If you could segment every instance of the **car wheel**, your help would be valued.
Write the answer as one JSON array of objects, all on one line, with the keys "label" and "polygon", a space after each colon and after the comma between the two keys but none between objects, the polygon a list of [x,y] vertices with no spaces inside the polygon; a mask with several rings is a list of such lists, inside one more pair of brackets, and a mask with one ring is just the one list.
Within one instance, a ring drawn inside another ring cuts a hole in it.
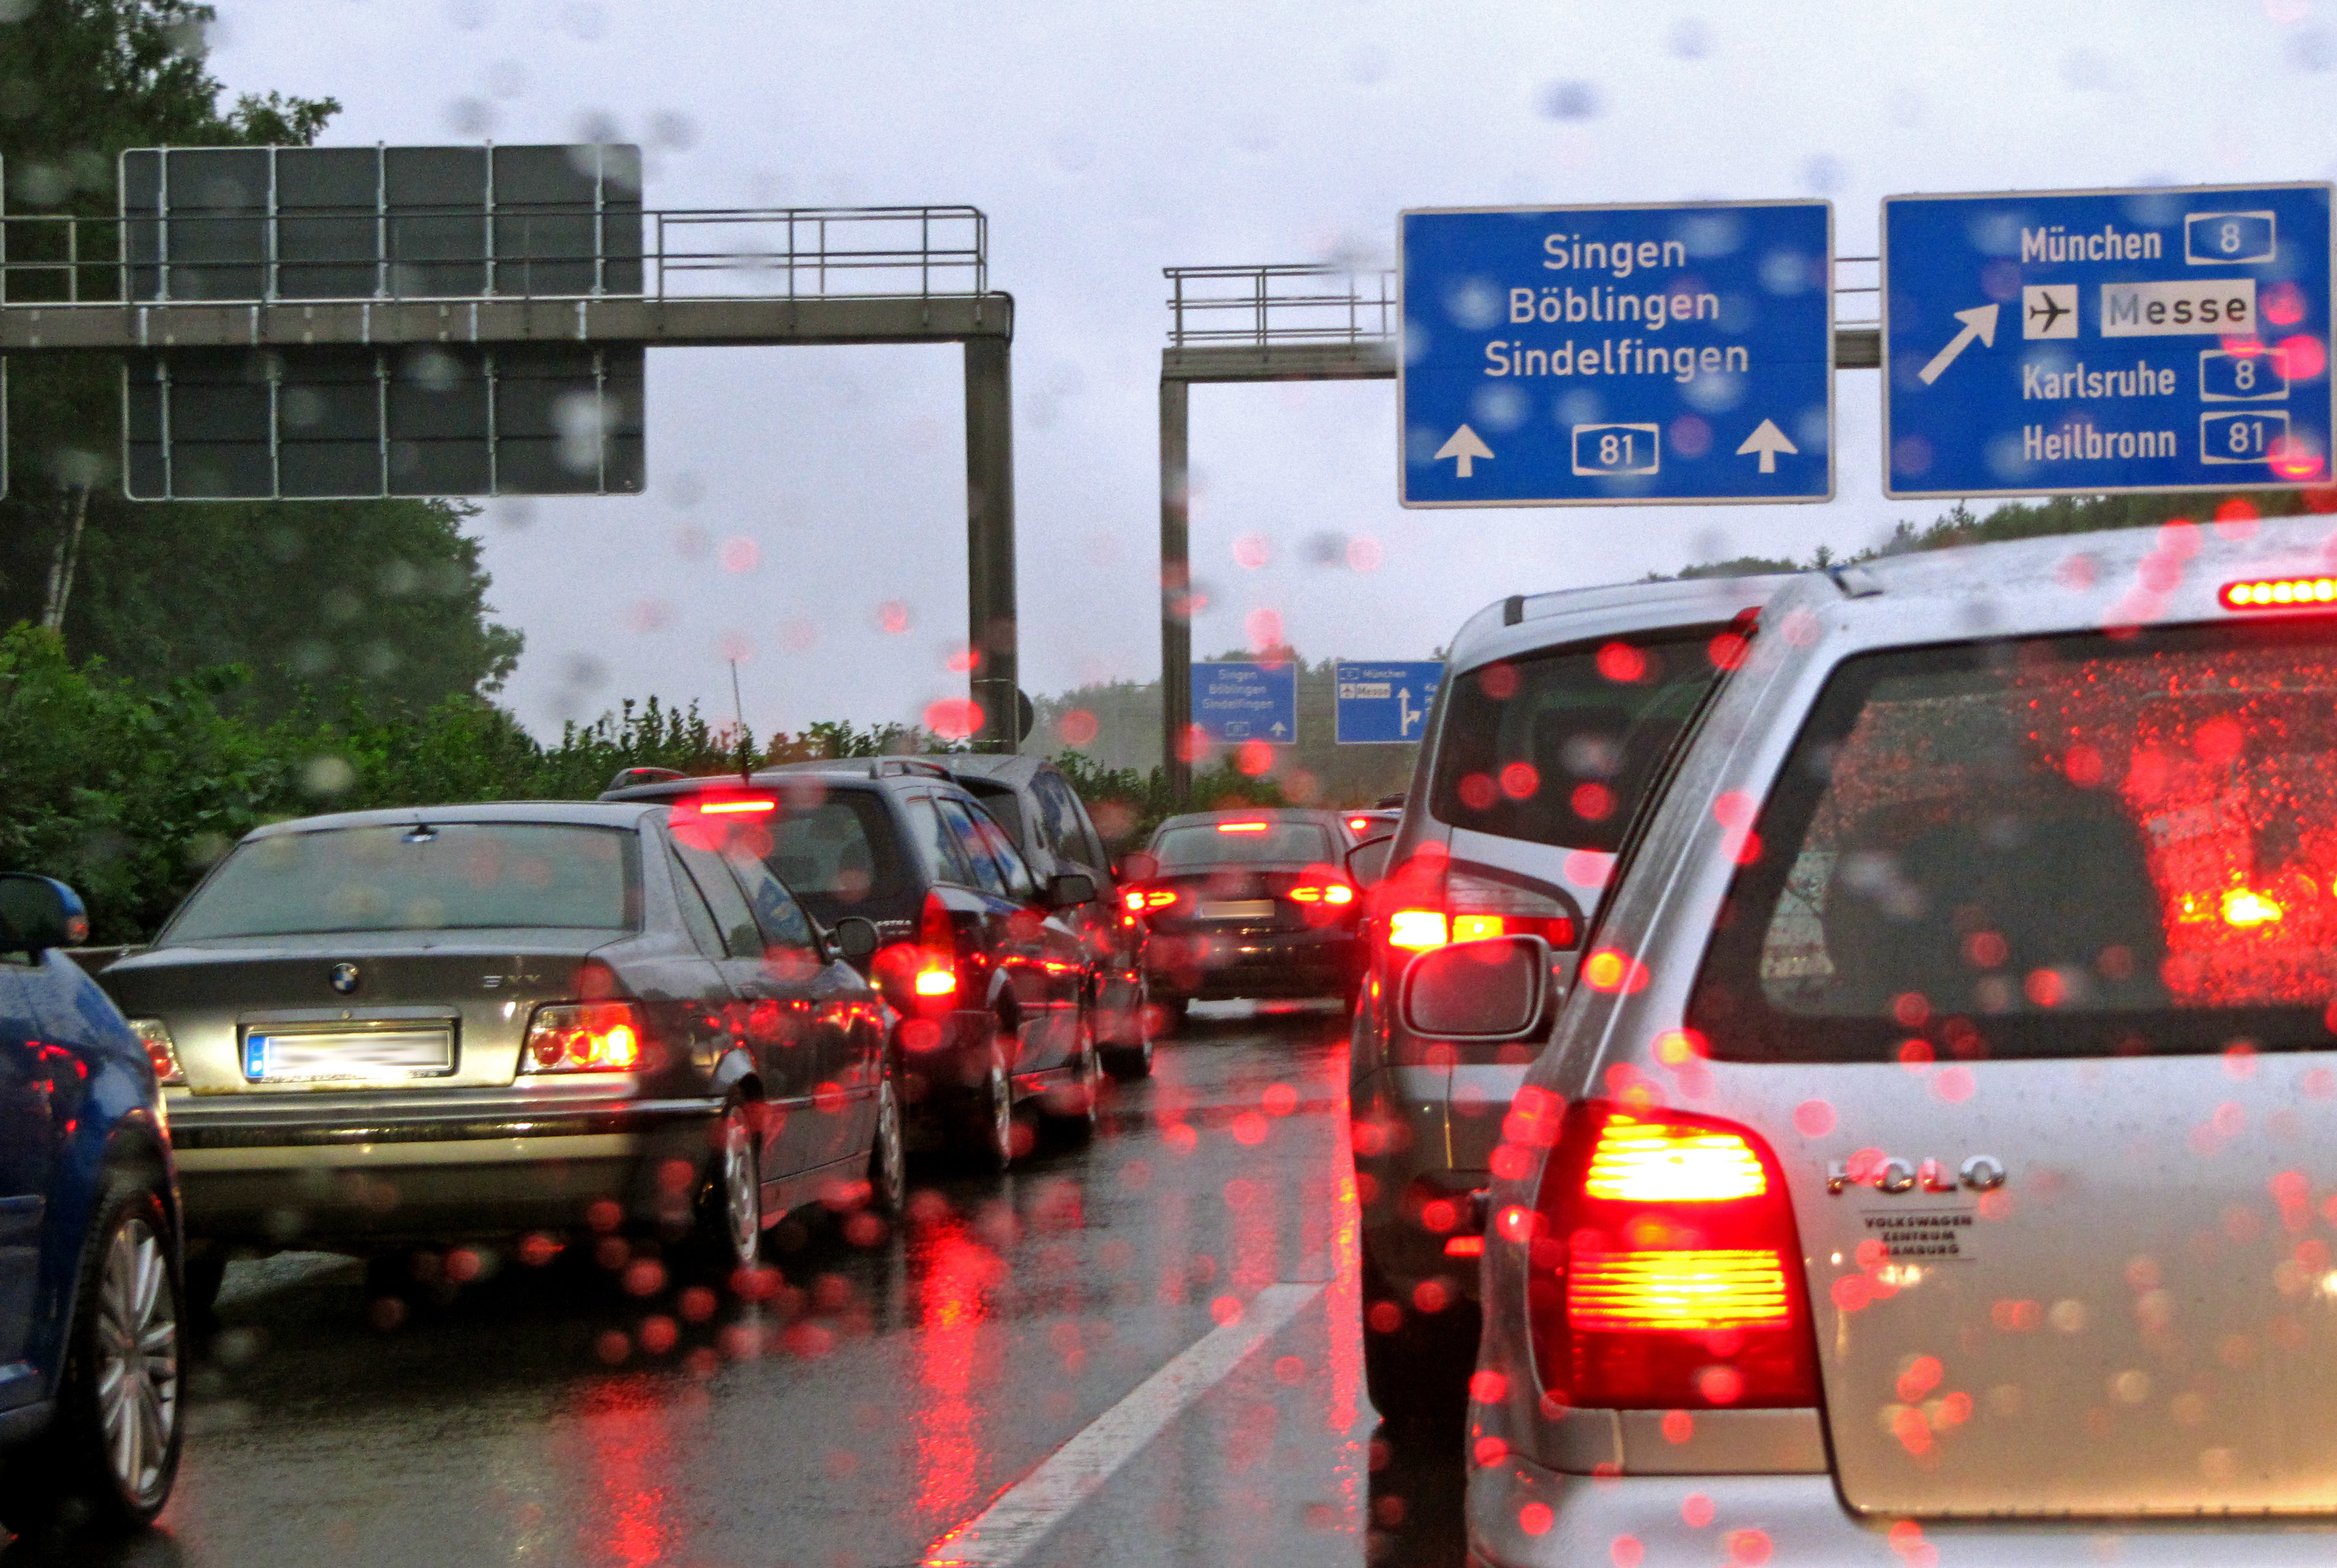
[{"label": "car wheel", "polygon": [[691,1232],[692,1250],[709,1264],[732,1271],[756,1262],[762,1233],[761,1193],[753,1128],[746,1105],[734,1099],[725,1107],[712,1132],[716,1156],[710,1176],[699,1195]]},{"label": "car wheel", "polygon": [[1071,1082],[1050,1091],[1041,1102],[1063,1141],[1075,1146],[1092,1140],[1100,1123],[1103,1072],[1100,1051],[1094,1039],[1092,1027],[1083,1010],[1080,1025],[1080,1050],[1073,1062]]},{"label": "car wheel", "polygon": [[962,1144],[966,1154],[985,1168],[1001,1174],[1010,1168],[1015,1156],[1016,1124],[1012,1076],[1004,1049],[993,1039],[988,1062],[981,1078],[969,1089],[962,1112],[963,1125]]},{"label": "car wheel", "polygon": [[1431,1313],[1393,1290],[1367,1251],[1363,1255],[1361,1273],[1365,1381],[1371,1402],[1387,1426],[1399,1433],[1457,1440],[1465,1425],[1469,1381],[1475,1367],[1482,1318],[1477,1303],[1459,1298]]},{"label": "car wheel", "polygon": [[1119,1081],[1132,1081],[1149,1077],[1153,1069],[1154,1043],[1149,985],[1139,987],[1130,1015],[1137,1039],[1135,1044],[1118,1043],[1101,1048],[1100,1059],[1103,1069]]},{"label": "car wheel", "polygon": [[146,1185],[110,1181],[100,1195],[97,1222],[83,1256],[54,1425],[39,1443],[14,1456],[0,1476],[0,1521],[23,1536],[82,1527],[117,1532],[144,1527],[160,1513],[172,1487],[181,1446],[180,1326],[184,1313],[179,1265],[171,1246],[172,1227],[158,1195]]},{"label": "car wheel", "polygon": [[893,1073],[888,1066],[879,1086],[875,1130],[870,1155],[869,1176],[872,1206],[881,1214],[896,1217],[904,1211],[906,1201],[906,1147],[904,1118]]}]

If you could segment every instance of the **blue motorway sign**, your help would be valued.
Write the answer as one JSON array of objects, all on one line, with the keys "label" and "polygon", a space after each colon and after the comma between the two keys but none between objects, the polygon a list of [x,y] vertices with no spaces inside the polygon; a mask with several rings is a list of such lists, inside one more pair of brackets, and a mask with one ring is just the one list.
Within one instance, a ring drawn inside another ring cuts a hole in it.
[{"label": "blue motorway sign", "polygon": [[1400,744],[1421,740],[1427,714],[1442,677],[1443,665],[1439,661],[1388,662],[1339,661],[1335,667],[1335,737],[1337,744]]},{"label": "blue motorway sign", "polygon": [[1400,502],[1411,507],[1825,501],[1833,494],[1832,207],[1824,200],[1636,207],[1425,209],[1401,215]]},{"label": "blue motorway sign", "polygon": [[2328,482],[2331,444],[2332,186],[2316,185],[1892,197],[1883,202],[1886,492],[1896,498],[2264,488]]},{"label": "blue motorway sign", "polygon": [[1255,740],[1275,745],[1296,744],[1297,728],[1296,668],[1293,663],[1269,665],[1238,662],[1197,663],[1191,667],[1191,716],[1193,725],[1208,741],[1237,744]]}]

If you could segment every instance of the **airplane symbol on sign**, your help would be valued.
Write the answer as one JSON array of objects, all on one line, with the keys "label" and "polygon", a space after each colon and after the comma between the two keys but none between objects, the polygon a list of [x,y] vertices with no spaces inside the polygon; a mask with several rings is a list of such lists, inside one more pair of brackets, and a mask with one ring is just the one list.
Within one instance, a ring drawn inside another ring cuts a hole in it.
[{"label": "airplane symbol on sign", "polygon": [[2068,312],[2051,294],[2048,293],[2043,295],[2039,307],[2033,307],[2028,313],[2032,319],[2041,314],[2045,318],[2037,329],[2036,336],[2042,336],[2050,335],[2055,321]]},{"label": "airplane symbol on sign", "polygon": [[2023,339],[2074,339],[2078,336],[2078,286],[2073,284],[2029,285],[2023,287]]}]

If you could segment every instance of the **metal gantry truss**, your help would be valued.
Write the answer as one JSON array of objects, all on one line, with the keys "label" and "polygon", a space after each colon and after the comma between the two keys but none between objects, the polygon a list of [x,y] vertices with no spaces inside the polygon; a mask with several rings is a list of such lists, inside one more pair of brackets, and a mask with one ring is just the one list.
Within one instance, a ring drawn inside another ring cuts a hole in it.
[{"label": "metal gantry truss", "polygon": [[[1395,378],[1402,304],[1393,270],[1316,263],[1168,268],[1170,329],[1163,353],[1159,392],[1161,628],[1164,763],[1174,803],[1184,804],[1190,795],[1191,572],[1189,552],[1189,388],[1194,383]],[[1833,288],[1838,306],[1846,299],[1878,307],[1834,326],[1834,362],[1836,369],[1880,367],[1879,258],[1836,258]]]},{"label": "metal gantry truss", "polygon": [[[296,350],[315,346],[537,345],[660,347],[959,342],[964,355],[972,693],[983,716],[977,744],[1012,750],[1018,703],[1011,360],[1014,300],[989,285],[986,215],[970,205],[944,207],[640,209],[640,249],[615,280],[595,265],[582,287],[564,258],[538,268],[493,255],[494,221],[474,253],[439,246],[411,267],[359,268],[375,280],[366,292],[300,293],[274,264],[240,268],[255,281],[223,297],[202,287],[229,275],[221,265],[171,259],[160,250],[160,218],[0,214],[0,356],[220,349]],[[378,215],[358,212],[339,219],[362,228],[372,255]],[[469,268],[479,281],[461,293],[433,283]],[[274,210],[217,219],[219,223],[278,223]],[[208,220],[173,213],[171,225]]]}]

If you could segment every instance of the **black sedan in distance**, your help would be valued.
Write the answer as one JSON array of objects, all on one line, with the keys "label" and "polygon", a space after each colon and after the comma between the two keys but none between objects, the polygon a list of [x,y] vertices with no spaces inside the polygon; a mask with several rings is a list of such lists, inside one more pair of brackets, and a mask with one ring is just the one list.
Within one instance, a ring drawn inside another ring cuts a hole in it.
[{"label": "black sedan in distance", "polygon": [[1336,997],[1351,1003],[1357,977],[1357,930],[1363,901],[1343,862],[1354,841],[1336,811],[1278,808],[1184,814],[1168,818],[1157,828],[1144,852],[1124,858],[1123,905],[1145,920],[1149,932],[1146,959],[1150,996],[1169,1024],[1181,1021],[1191,1000]]},{"label": "black sedan in distance", "polygon": [[621,1232],[726,1270],[753,1261],[765,1231],[809,1203],[897,1207],[903,1194],[901,1115],[885,1054],[888,1010],[846,958],[873,950],[876,933],[862,920],[824,931],[767,867],[704,820],[676,823],[659,804],[500,803],[348,813],[271,824],[248,834],[182,903],[151,947],[109,965],[99,980],[130,1018],[162,1076],[184,1196],[191,1304],[203,1310],[230,1251],[300,1247],[394,1259],[406,1247],[523,1237],[537,1251],[564,1232]]}]

